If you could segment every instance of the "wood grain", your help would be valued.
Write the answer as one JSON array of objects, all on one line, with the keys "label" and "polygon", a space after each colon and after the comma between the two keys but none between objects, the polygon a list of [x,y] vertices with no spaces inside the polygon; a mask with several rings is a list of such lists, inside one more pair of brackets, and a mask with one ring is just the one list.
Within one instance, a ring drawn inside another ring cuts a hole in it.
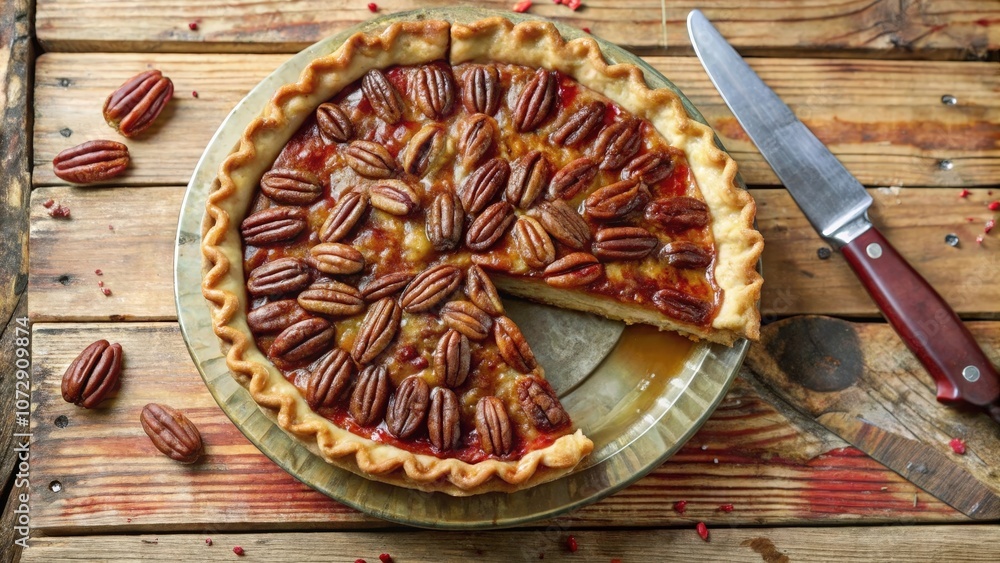
[{"label": "wood grain", "polygon": [[[611,562],[662,561],[693,562],[716,561],[760,563],[851,561],[963,562],[988,561],[995,557],[995,543],[1000,537],[1000,527],[988,525],[960,526],[919,526],[780,528],[710,528],[710,540],[704,542],[690,526],[682,529],[629,531],[611,530],[590,531],[566,527],[552,527],[542,530],[479,533],[416,531],[377,532],[212,534],[210,547],[204,534],[125,535],[37,538],[25,553],[24,562],[42,562],[58,560],[137,560],[176,561],[234,559],[233,548],[240,545],[246,555],[240,561],[331,561],[351,561],[362,558],[373,563],[384,552],[400,563],[415,561],[592,561]],[[567,545],[572,535],[578,550],[571,553]]]},{"label": "wood grain", "polygon": [[[35,321],[70,320],[171,320],[176,318],[172,280],[172,257],[178,215],[184,190],[179,187],[156,187],[99,189],[56,187],[36,189],[32,195],[32,256],[29,281],[29,313]],[[966,198],[959,198],[955,189],[905,189],[897,190],[870,190],[876,202],[871,214],[892,242],[961,315],[970,318],[996,318],[1000,312],[1000,284],[994,283],[1000,276],[1000,228],[989,235],[981,246],[974,243],[986,220],[993,216],[984,205],[991,197],[986,189],[976,189]],[[765,284],[761,307],[766,320],[798,314],[819,314],[873,317],[879,313],[839,253],[824,261],[817,256],[818,248],[827,248],[783,189],[757,189],[753,191],[758,207],[758,223],[766,241],[763,265]],[[41,204],[50,198],[70,206],[71,220],[51,219]],[[956,248],[944,244],[945,235],[953,232],[959,235],[962,244]],[[102,295],[99,280],[113,292],[110,296]]]},{"label": "wood grain", "polygon": [[[257,451],[218,408],[190,360],[176,324],[137,323],[89,324],[63,323],[34,325],[36,364],[34,370],[32,497],[32,525],[46,534],[80,534],[113,531],[213,531],[226,530],[328,528],[385,525],[338,504],[299,483]],[[848,522],[959,521],[963,516],[836,438],[783,415],[759,396],[749,380],[739,378],[715,414],[679,453],[648,476],[616,495],[563,517],[558,521],[581,526],[686,525],[701,520],[717,525],[796,523],[836,520]],[[124,351],[123,386],[117,397],[95,410],[84,410],[62,401],[59,389],[62,373],[79,351],[98,337],[121,343]],[[194,467],[177,464],[155,451],[137,422],[143,404],[159,400],[183,410],[202,431],[207,455]],[[671,508],[677,499],[690,502],[683,516]],[[1000,332],[998,323],[975,325],[978,330]],[[721,512],[719,505],[732,502],[736,508],[732,513]],[[52,491],[51,483],[59,482],[59,492]]]},{"label": "wood grain", "polygon": [[[545,1],[536,1],[529,12],[579,27],[588,27],[593,33],[629,48],[664,54],[690,51],[684,20],[691,9],[699,7],[740,50],[751,53],[787,52],[886,56],[967,58],[991,56],[1000,46],[1000,7],[986,0],[945,0],[930,4],[889,0],[849,0],[834,4],[821,0],[796,1],[766,0],[749,6],[737,0],[658,2],[654,0],[587,0],[577,12]],[[150,2],[99,0],[40,0],[38,14],[38,37],[47,51],[209,51],[294,52],[322,38],[374,16],[362,1],[330,3],[307,0],[288,5],[276,0],[253,2],[245,0],[216,4],[184,0]],[[385,0],[378,2],[379,14],[457,4],[440,0]],[[513,4],[509,0],[487,0],[458,3],[508,11]],[[129,25],[111,25],[120,18],[127,18]],[[197,22],[198,30],[190,30],[187,23]]]},{"label": "wood grain", "polygon": [[[1000,76],[994,63],[793,59],[754,59],[751,64],[862,183],[875,186],[967,186],[996,184],[1000,173],[1000,99],[994,94],[1000,87]],[[52,52],[38,58],[34,139],[34,185],[39,186],[63,183],[52,174],[51,160],[59,151],[94,138],[115,138],[128,144],[134,161],[128,172],[114,183],[132,185],[186,184],[201,153],[231,108],[268,73],[288,59],[285,55],[74,54]],[[746,182],[756,185],[778,185],[775,177],[721,99],[696,59],[689,57],[651,57],[647,60],[682,89],[716,130],[739,164]],[[120,139],[104,122],[100,111],[105,98],[127,78],[151,66],[160,69],[174,80],[176,96],[152,128],[135,140]],[[948,76],[946,86],[930,87],[927,77]],[[942,104],[941,99],[945,94],[957,97],[957,105]],[[943,159],[953,164],[947,171],[938,166]]]}]

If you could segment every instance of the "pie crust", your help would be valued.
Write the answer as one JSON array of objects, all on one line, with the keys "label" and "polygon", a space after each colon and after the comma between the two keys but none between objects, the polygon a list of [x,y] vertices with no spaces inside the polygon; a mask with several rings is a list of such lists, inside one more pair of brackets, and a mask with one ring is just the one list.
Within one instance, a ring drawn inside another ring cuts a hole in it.
[{"label": "pie crust", "polygon": [[692,174],[711,213],[710,231],[715,247],[712,277],[720,300],[709,325],[699,326],[673,320],[661,313],[598,299],[577,290],[547,290],[545,285],[511,276],[496,276],[497,285],[516,294],[530,293],[540,300],[577,309],[588,310],[630,322],[643,322],[683,331],[690,336],[730,344],[740,337],[758,338],[759,317],[756,306],[762,281],[755,268],[764,244],[752,225],[755,209],[752,198],[735,184],[736,164],[716,146],[711,129],[689,118],[673,91],[648,89],[638,68],[630,65],[606,65],[596,42],[587,38],[566,42],[551,24],[529,22],[516,25],[502,18],[490,18],[466,25],[435,21],[394,23],[379,34],[355,34],[332,54],[315,59],[303,70],[297,83],[282,85],[258,117],[246,128],[239,145],[223,164],[208,200],[202,245],[205,262],[202,290],[210,305],[214,329],[223,344],[227,365],[259,405],[273,411],[279,425],[329,462],[372,479],[403,486],[459,496],[494,491],[512,492],[568,474],[594,446],[579,430],[561,435],[540,449],[529,450],[517,459],[488,458],[473,463],[414,452],[357,435],[314,412],[300,391],[257,346],[247,320],[251,297],[247,294],[240,223],[250,212],[261,178],[317,106],[331,99],[370,70],[447,60],[454,66],[464,62],[493,62],[556,70],[617,103],[634,116],[648,120],[668,144],[684,151]]}]

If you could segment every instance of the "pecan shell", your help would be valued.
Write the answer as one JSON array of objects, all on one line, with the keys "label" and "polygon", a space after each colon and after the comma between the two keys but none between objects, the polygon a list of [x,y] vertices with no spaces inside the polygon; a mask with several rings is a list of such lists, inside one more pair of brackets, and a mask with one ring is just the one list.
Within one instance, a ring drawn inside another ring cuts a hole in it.
[{"label": "pecan shell", "polygon": [[467,247],[474,251],[485,251],[498,242],[516,218],[512,207],[507,201],[499,201],[489,206],[471,223],[467,232],[465,242]]},{"label": "pecan shell", "polygon": [[417,275],[407,286],[400,298],[400,303],[405,311],[409,313],[416,313],[428,311],[449,297],[458,287],[462,279],[462,272],[454,266],[442,264],[431,267]]},{"label": "pecan shell", "polygon": [[500,297],[495,286],[486,273],[479,265],[473,264],[468,267],[466,279],[465,293],[475,305],[492,316],[502,315],[504,311]]},{"label": "pecan shell", "polygon": [[321,228],[319,234],[320,240],[327,242],[337,242],[346,236],[358,223],[368,207],[369,199],[366,194],[359,192],[348,192],[342,196],[333,208]]},{"label": "pecan shell", "polygon": [[173,95],[173,83],[158,70],[148,70],[134,76],[123,84],[106,99],[103,109],[104,120],[113,128],[127,138],[132,138],[149,128],[162,111]]},{"label": "pecan shell", "polygon": [[461,202],[451,190],[445,190],[437,195],[433,201],[426,218],[426,235],[435,249],[441,251],[452,250],[458,247],[462,238],[465,213]]},{"label": "pecan shell", "polygon": [[390,125],[399,122],[403,116],[404,107],[401,95],[380,70],[372,68],[362,77],[362,92],[378,117]]},{"label": "pecan shell", "polygon": [[386,179],[391,177],[395,174],[397,167],[393,157],[383,145],[371,141],[357,140],[351,142],[344,151],[345,158],[348,165],[361,176],[372,179]]},{"label": "pecan shell", "polygon": [[595,256],[584,252],[575,252],[559,259],[549,265],[544,271],[543,275],[546,282],[553,287],[566,288],[576,287],[588,284],[598,279],[603,273],[603,267]]},{"label": "pecan shell", "polygon": [[541,224],[534,218],[527,216],[521,216],[515,224],[513,231],[513,238],[520,256],[529,267],[537,269],[543,268],[555,260],[556,256],[555,247],[549,235]]},{"label": "pecan shell", "polygon": [[288,169],[273,169],[264,174],[260,182],[261,191],[276,203],[288,205],[307,205],[313,203],[322,196],[323,188],[318,179],[311,172]]},{"label": "pecan shell", "polygon": [[644,183],[648,185],[653,185],[668,177],[672,172],[674,168],[674,161],[672,157],[665,152],[656,150],[648,152],[637,157],[629,162],[623,169],[621,173],[622,180],[625,180],[637,177]]},{"label": "pecan shell", "polygon": [[492,318],[484,311],[471,302],[467,301],[452,301],[445,304],[440,311],[440,316],[446,325],[473,340],[483,340],[488,336],[493,323]]},{"label": "pecan shell", "polygon": [[694,243],[687,241],[676,241],[666,244],[659,254],[660,258],[666,260],[670,266],[680,269],[702,269],[707,267],[712,262],[713,256],[709,250],[705,249]]},{"label": "pecan shell", "polygon": [[510,178],[505,193],[506,200],[513,205],[522,209],[527,209],[532,205],[548,184],[551,173],[551,166],[545,156],[536,150],[523,155],[512,163]]},{"label": "pecan shell", "polygon": [[493,330],[495,340],[501,355],[507,364],[521,373],[528,373],[537,367],[537,361],[527,342],[519,328],[510,318],[504,316],[496,319]]},{"label": "pecan shell", "polygon": [[558,95],[558,88],[557,79],[554,73],[543,69],[538,69],[533,77],[526,85],[519,95],[515,105],[512,118],[517,131],[524,132],[534,130],[546,120],[552,113],[556,106]]},{"label": "pecan shell", "polygon": [[360,326],[350,354],[361,365],[370,363],[389,346],[400,325],[402,310],[395,300],[390,297],[384,297],[370,306]]},{"label": "pecan shell", "polygon": [[592,247],[593,254],[602,261],[631,260],[640,260],[650,254],[658,244],[657,238],[644,228],[638,227],[613,227],[600,230],[596,233]]},{"label": "pecan shell", "polygon": [[372,426],[378,424],[383,417],[387,404],[390,392],[390,384],[387,369],[383,366],[369,366],[359,373],[358,381],[351,396],[349,412],[359,426]]},{"label": "pecan shell", "polygon": [[653,301],[656,307],[665,314],[679,320],[693,324],[704,326],[709,320],[715,308],[713,304],[671,288],[664,288],[653,294]]},{"label": "pecan shell", "polygon": [[392,296],[401,291],[410,283],[415,276],[408,272],[392,272],[374,279],[365,286],[361,291],[362,296],[366,302],[374,302],[386,297]]},{"label": "pecan shell", "polygon": [[322,408],[335,406],[350,384],[354,369],[354,365],[348,353],[340,348],[335,348],[320,358],[310,373],[307,384],[306,395],[308,404],[315,410]]},{"label": "pecan shell", "polygon": [[261,265],[251,271],[246,285],[248,290],[252,295],[260,297],[300,291],[310,284],[311,278],[308,267],[298,259],[290,257],[285,257]]},{"label": "pecan shell", "polygon": [[582,157],[568,163],[554,175],[549,186],[549,198],[554,199],[572,199],[578,193],[588,187],[597,175],[598,171],[597,164],[591,159],[587,157]]},{"label": "pecan shell", "polygon": [[403,159],[403,169],[406,173],[416,176],[422,176],[434,168],[446,145],[447,135],[443,127],[434,123],[425,125],[413,135],[407,144]]},{"label": "pecan shell", "polygon": [[449,389],[442,387],[435,387],[430,393],[430,399],[427,418],[428,437],[433,446],[440,451],[444,451],[457,448],[459,444],[460,435],[460,408],[458,399],[455,393]]},{"label": "pecan shell", "polygon": [[458,150],[462,156],[461,161],[464,168],[471,169],[490,153],[496,145],[500,135],[498,126],[495,119],[485,114],[480,113],[469,116],[464,119],[460,127],[462,131],[459,141]]},{"label": "pecan shell", "polygon": [[463,104],[469,113],[482,113],[493,116],[499,108],[501,100],[501,87],[499,73],[496,67],[492,65],[474,66],[464,75],[462,96]]},{"label": "pecan shell", "polygon": [[314,267],[322,272],[333,275],[346,275],[359,272],[364,268],[365,262],[363,255],[356,248],[342,243],[328,242],[318,244],[310,248],[310,255],[311,263]]},{"label": "pecan shell", "polygon": [[304,231],[307,225],[307,211],[301,207],[277,206],[261,210],[246,217],[241,224],[241,233],[247,245],[258,246],[290,240]]},{"label": "pecan shell", "polygon": [[119,343],[110,344],[107,340],[102,339],[91,344],[80,353],[68,367],[62,378],[61,393],[65,401],[84,408],[94,408],[120,388],[120,375],[122,363],[122,349]]},{"label": "pecan shell", "polygon": [[454,108],[455,94],[455,85],[450,66],[446,68],[442,65],[430,64],[419,68],[413,75],[412,91],[416,105],[424,115],[433,120],[440,120],[449,115]]},{"label": "pecan shell", "polygon": [[591,236],[590,228],[581,215],[567,204],[559,199],[551,202],[546,202],[535,208],[533,212],[546,231],[554,238],[563,244],[574,249],[581,249],[585,247]]},{"label": "pecan shell", "polygon": [[144,406],[140,414],[140,422],[143,429],[157,449],[175,461],[188,464],[196,462],[201,456],[203,449],[202,438],[196,426],[182,413],[171,407],[154,403],[150,403]]},{"label": "pecan shell", "polygon": [[699,200],[688,196],[681,196],[677,197],[656,199],[647,206],[644,213],[647,220],[657,224],[669,233],[679,233],[692,228],[701,228],[707,226],[709,221],[709,210],[706,204]]},{"label": "pecan shell", "polygon": [[510,171],[510,165],[503,158],[494,158],[489,160],[464,179],[460,187],[461,201],[466,212],[474,215],[478,214],[490,204],[503,189],[507,183]]},{"label": "pecan shell", "polygon": [[308,312],[300,306],[296,299],[285,299],[276,301],[270,301],[252,310],[247,313],[247,322],[252,331],[257,334],[266,334],[279,332],[291,325],[309,318]]},{"label": "pecan shell", "polygon": [[404,379],[397,388],[389,404],[385,418],[386,425],[389,431],[398,438],[406,438],[414,434],[424,422],[428,411],[430,388],[421,376],[414,375]]},{"label": "pecan shell", "polygon": [[535,427],[544,430],[554,430],[570,423],[570,417],[546,381],[532,377],[528,377],[518,381],[517,388],[518,400],[524,412]]},{"label": "pecan shell", "polygon": [[569,147],[577,146],[584,141],[602,125],[606,114],[607,106],[603,101],[593,101],[583,106],[564,120],[551,135],[551,140],[557,144]]},{"label": "pecan shell", "polygon": [[316,113],[317,125],[321,136],[324,141],[331,144],[347,142],[355,136],[354,128],[350,118],[346,111],[338,105],[333,103],[323,103],[317,108]]},{"label": "pecan shell", "polygon": [[298,295],[297,302],[303,309],[315,313],[332,316],[348,316],[361,313],[365,307],[365,303],[360,292],[355,288],[347,284],[330,280],[322,280],[314,283]]},{"label": "pecan shell", "polygon": [[481,397],[476,406],[475,424],[480,440],[480,448],[489,455],[504,456],[510,453],[513,448],[514,437],[510,421],[505,406],[499,398],[492,396]]},{"label": "pecan shell", "polygon": [[642,208],[649,202],[650,196],[648,189],[638,178],[633,178],[614,183],[595,190],[584,202],[585,214],[590,218],[601,221],[610,221],[621,220],[631,213]]},{"label": "pecan shell", "polygon": [[641,147],[643,139],[641,131],[642,123],[637,119],[628,119],[621,121],[616,121],[603,130],[598,137],[595,146],[595,154],[602,159],[599,166],[601,170],[614,170],[622,167],[636,154]]},{"label": "pecan shell", "polygon": [[53,160],[53,170],[55,175],[65,181],[78,184],[87,184],[110,179],[118,176],[125,171],[129,164],[130,158],[128,147],[124,144],[108,140],[95,140],[86,142],[71,148],[61,151]]},{"label": "pecan shell", "polygon": [[469,340],[467,336],[453,329],[449,329],[441,338],[437,344],[433,358],[434,362],[433,368],[436,378],[450,388],[458,387],[464,383],[469,373],[471,364],[471,354]]},{"label": "pecan shell", "polygon": [[371,206],[389,214],[399,216],[406,216],[420,208],[419,195],[407,183],[397,180],[383,180],[372,186],[369,191]]},{"label": "pecan shell", "polygon": [[318,356],[333,343],[335,335],[335,327],[325,320],[320,318],[310,318],[289,326],[280,333],[273,341],[268,351],[269,357],[287,362],[301,362]]}]

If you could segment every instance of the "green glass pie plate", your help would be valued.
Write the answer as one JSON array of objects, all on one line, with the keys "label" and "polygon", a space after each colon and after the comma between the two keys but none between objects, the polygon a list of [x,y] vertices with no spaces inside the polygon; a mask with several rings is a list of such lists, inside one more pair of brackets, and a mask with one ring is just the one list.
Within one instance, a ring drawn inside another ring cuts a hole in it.
[{"label": "green glass pie plate", "polygon": [[[260,408],[228,370],[200,287],[203,263],[200,245],[207,193],[213,188],[220,163],[235,148],[242,132],[280,85],[295,81],[303,67],[317,57],[333,52],[350,35],[358,31],[373,32],[400,20],[435,19],[464,23],[499,14],[515,22],[538,18],[529,15],[472,8],[445,8],[412,11],[373,19],[317,43],[294,56],[257,85],[231,112],[209,143],[195,169],[182,204],[175,246],[175,298],[182,333],[191,355],[206,384],[224,412],[252,443],[293,477],[340,502],[378,518],[420,527],[447,529],[480,529],[520,525],[565,514],[623,489],[657,467],[689,440],[718,404],[737,373],[749,345],[744,339],[730,347],[707,343],[692,343],[674,334],[639,326],[630,327],[588,315],[510,300],[505,302],[510,314],[523,329],[547,375],[576,424],[595,442],[594,450],[571,475],[520,492],[454,497],[441,493],[428,493],[374,481],[327,463],[315,451],[280,428],[270,410]],[[641,59],[614,45],[595,37],[609,61],[631,63],[642,69],[650,86],[675,90],[694,119],[705,120],[676,87]],[[586,35],[583,31],[553,22],[567,40]]]}]

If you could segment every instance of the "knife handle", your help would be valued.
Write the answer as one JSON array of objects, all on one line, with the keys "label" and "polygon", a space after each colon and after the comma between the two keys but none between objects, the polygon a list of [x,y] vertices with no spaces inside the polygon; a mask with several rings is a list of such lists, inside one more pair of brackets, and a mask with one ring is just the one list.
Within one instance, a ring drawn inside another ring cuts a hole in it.
[{"label": "knife handle", "polygon": [[887,320],[936,381],[938,400],[943,402],[964,401],[981,406],[986,406],[1000,398],[1000,375],[954,311],[920,274],[916,272],[874,226],[840,249]]}]

